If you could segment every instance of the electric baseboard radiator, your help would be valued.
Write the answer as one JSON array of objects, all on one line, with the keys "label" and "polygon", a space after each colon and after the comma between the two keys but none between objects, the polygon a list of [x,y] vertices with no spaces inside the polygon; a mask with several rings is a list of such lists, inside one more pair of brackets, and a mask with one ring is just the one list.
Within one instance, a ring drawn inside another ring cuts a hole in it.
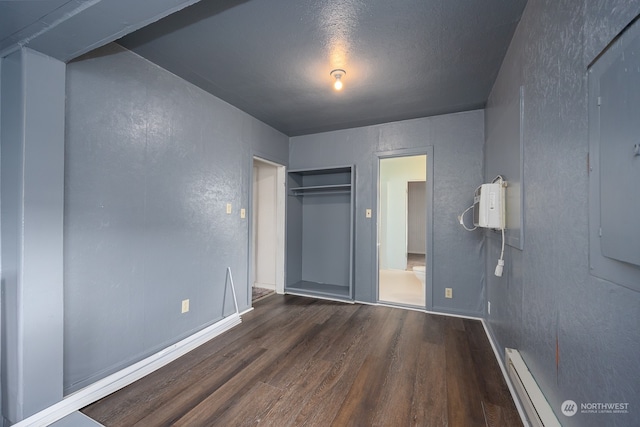
[{"label": "electric baseboard radiator", "polygon": [[535,427],[561,427],[561,426],[551,407],[536,382],[518,351],[514,349],[505,348],[505,361],[507,372],[522,405],[532,426]]}]

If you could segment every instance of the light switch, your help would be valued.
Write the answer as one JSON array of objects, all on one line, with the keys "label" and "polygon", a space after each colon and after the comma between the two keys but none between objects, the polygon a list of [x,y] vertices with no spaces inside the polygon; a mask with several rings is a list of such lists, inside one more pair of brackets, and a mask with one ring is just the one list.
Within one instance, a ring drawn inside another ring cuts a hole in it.
[{"label": "light switch", "polygon": [[247,218],[246,217],[246,211],[243,207],[240,211],[240,217],[243,219]]},{"label": "light switch", "polygon": [[232,205],[231,203],[227,203],[226,208],[226,212],[227,214],[231,214],[232,212]]},{"label": "light switch", "polygon": [[370,209],[366,209],[365,216],[367,218],[371,218],[372,216],[372,210]]}]

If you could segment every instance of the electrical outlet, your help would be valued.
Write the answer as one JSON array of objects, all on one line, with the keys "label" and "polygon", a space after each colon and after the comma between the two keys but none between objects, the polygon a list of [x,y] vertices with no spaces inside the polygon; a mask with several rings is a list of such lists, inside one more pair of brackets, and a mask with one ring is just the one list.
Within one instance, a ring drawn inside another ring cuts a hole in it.
[{"label": "electrical outlet", "polygon": [[488,301],[488,313],[490,316],[491,312],[491,303],[492,302]]},{"label": "electrical outlet", "polygon": [[445,288],[445,298],[453,298],[452,293],[452,288]]},{"label": "electrical outlet", "polygon": [[187,300],[183,300],[182,303],[181,313],[183,314],[188,312],[189,310],[189,299],[185,299]]},{"label": "electrical outlet", "polygon": [[246,211],[243,207],[240,211],[240,215],[241,219],[245,219],[246,217]]},{"label": "electrical outlet", "polygon": [[232,212],[232,205],[231,203],[227,203],[226,208],[226,212],[227,214],[231,214]]}]

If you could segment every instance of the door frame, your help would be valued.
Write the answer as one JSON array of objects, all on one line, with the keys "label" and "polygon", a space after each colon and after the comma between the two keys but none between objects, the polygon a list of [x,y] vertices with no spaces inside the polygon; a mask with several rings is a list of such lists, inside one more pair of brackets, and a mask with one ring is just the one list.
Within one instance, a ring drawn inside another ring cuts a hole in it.
[{"label": "door frame", "polygon": [[[379,224],[381,208],[380,203],[380,161],[385,158],[408,157],[422,155],[426,155],[427,168],[426,179],[426,214],[427,218],[426,231],[426,252],[425,261],[426,267],[425,288],[425,296],[426,300],[424,306],[425,310],[429,311],[433,311],[433,246],[434,176],[433,163],[434,149],[433,145],[419,148],[401,149],[379,152],[374,153],[374,162],[373,169],[374,173],[373,182],[373,195],[375,210],[375,220],[372,224],[375,238],[372,264],[374,269],[373,273],[374,281],[376,302],[380,304],[379,295],[379,251],[380,247]],[[393,305],[404,306],[401,304],[395,304]]]},{"label": "door frame", "polygon": [[252,288],[255,281],[254,260],[255,243],[254,228],[255,211],[254,210],[254,170],[253,166],[256,161],[268,164],[276,168],[276,246],[276,293],[280,294],[284,294],[285,271],[285,208],[286,198],[285,190],[286,166],[273,160],[271,160],[260,154],[254,153],[251,157],[250,175],[248,205],[249,205],[248,225],[248,266],[247,270],[248,274],[247,280],[248,292],[248,305],[252,307]]}]

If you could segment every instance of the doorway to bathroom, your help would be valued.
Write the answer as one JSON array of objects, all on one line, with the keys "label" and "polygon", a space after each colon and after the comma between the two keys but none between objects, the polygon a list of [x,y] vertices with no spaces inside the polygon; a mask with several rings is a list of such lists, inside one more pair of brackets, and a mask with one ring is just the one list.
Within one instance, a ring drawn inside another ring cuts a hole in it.
[{"label": "doorway to bathroom", "polygon": [[428,154],[400,155],[379,156],[378,173],[378,208],[377,213],[378,257],[377,261],[378,295],[379,302],[412,307],[423,308],[427,307],[427,258],[429,243],[430,195],[427,170],[428,162]]}]

